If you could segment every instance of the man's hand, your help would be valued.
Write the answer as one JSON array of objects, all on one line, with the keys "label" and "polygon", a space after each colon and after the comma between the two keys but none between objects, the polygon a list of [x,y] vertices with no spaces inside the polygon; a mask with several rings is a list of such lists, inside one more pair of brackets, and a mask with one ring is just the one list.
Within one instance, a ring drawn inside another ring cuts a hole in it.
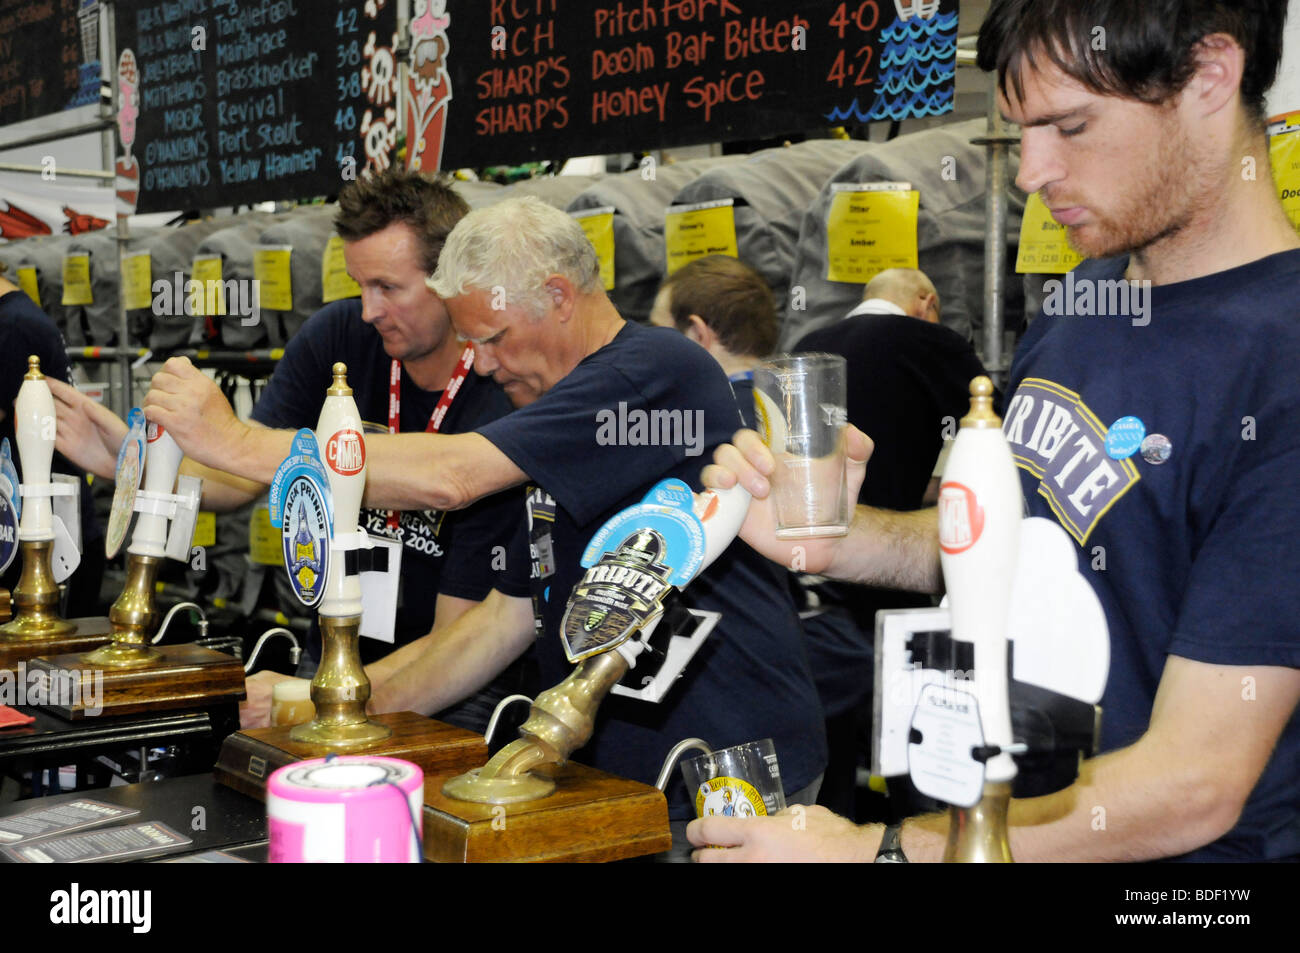
[{"label": "man's hand", "polygon": [[[723,444],[716,449],[713,464],[703,469],[702,480],[706,487],[729,488],[740,482],[754,498],[739,535],[750,546],[769,559],[788,568],[820,574],[830,565],[838,548],[846,537],[812,538],[793,541],[777,539],[775,535],[776,521],[774,506],[769,496],[771,488],[768,478],[775,468],[775,459],[758,434],[751,430],[740,430],[733,436],[734,444]],[[873,448],[871,439],[852,425],[845,427],[848,495],[851,511],[855,504]],[[801,551],[795,560],[795,549]]]},{"label": "man's hand", "polygon": [[716,815],[693,821],[687,827],[687,838],[699,848],[691,856],[697,862],[871,862],[884,832],[880,826],[861,827],[821,806],[795,805],[772,817],[760,818],[739,818]]},{"label": "man's hand", "polygon": [[269,727],[273,696],[274,685],[280,682],[294,680],[294,677],[270,671],[261,671],[245,679],[246,700],[240,703],[239,708],[241,729]]},{"label": "man's hand", "polygon": [[170,358],[154,377],[142,407],[148,419],[162,425],[170,433],[187,456],[202,464],[219,469],[229,465],[232,449],[238,446],[249,427],[239,420],[215,381],[205,375],[186,358]]},{"label": "man's hand", "polygon": [[93,400],[72,386],[52,377],[47,377],[46,381],[54,398],[57,422],[56,450],[77,466],[106,480],[114,479],[118,452],[127,432],[127,425],[112,410]]}]

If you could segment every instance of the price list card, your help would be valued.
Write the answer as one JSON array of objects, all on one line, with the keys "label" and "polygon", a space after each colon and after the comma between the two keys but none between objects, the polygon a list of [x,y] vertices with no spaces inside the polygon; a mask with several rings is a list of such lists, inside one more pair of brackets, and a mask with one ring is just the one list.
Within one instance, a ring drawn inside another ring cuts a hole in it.
[{"label": "price list card", "polygon": [[735,0],[450,0],[436,26],[440,100],[446,132],[443,168],[779,135],[839,123],[936,115],[952,109],[958,17],[956,0]]},{"label": "price list card", "polygon": [[367,168],[387,167],[396,138],[395,4],[351,0],[136,0],[116,4],[119,63],[128,63],[127,123],[119,112],[120,164],[138,168],[138,212],[158,211],[333,194]]}]

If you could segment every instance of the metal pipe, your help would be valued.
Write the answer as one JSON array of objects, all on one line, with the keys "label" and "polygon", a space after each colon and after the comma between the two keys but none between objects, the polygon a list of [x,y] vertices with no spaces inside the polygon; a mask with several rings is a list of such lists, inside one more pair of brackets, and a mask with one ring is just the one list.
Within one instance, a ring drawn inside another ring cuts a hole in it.
[{"label": "metal pipe", "polygon": [[990,89],[987,125],[986,198],[986,228],[984,270],[983,362],[990,376],[1000,385],[1005,385],[1007,370],[1003,349],[1005,297],[1005,273],[1007,261],[1006,237],[1008,212],[1009,146],[1006,128],[997,105],[996,86]]},{"label": "metal pipe", "polygon": [[661,791],[665,791],[673,770],[681,756],[688,750],[697,749],[707,755],[712,754],[712,748],[702,739],[692,737],[679,742],[670,750],[662,766],[655,785]]},{"label": "metal pipe", "polygon": [[[114,128],[115,122],[111,119],[100,119],[93,122],[45,132],[33,135],[23,139],[4,143],[4,150],[9,151],[81,135],[90,134]],[[61,169],[58,174],[63,174]]]},{"label": "metal pipe", "polygon": [[501,700],[495,708],[489,720],[485,733],[485,741],[490,745],[501,716],[506,708],[515,702],[522,701],[531,704],[533,700],[528,696],[520,694],[513,694]]},{"label": "metal pipe", "polygon": [[295,635],[288,629],[282,626],[278,626],[267,630],[261,635],[255,644],[244,666],[245,673],[250,672],[255,664],[265,643],[271,638],[277,635],[287,637],[292,644],[290,655],[291,662],[296,666],[299,662],[302,649]]},{"label": "metal pipe", "polygon": [[[71,169],[55,167],[55,175],[60,176],[90,178],[105,180],[112,180],[115,176],[115,172],[99,170]],[[0,162],[0,171],[36,174],[43,174],[48,170],[44,166],[14,163]]]},{"label": "metal pipe", "polygon": [[[101,109],[106,119],[115,119],[119,105],[119,98],[116,71],[117,48],[112,3],[101,3],[101,56],[109,73],[110,97],[106,105],[101,96]],[[127,247],[130,239],[129,218],[118,213],[116,224],[116,242],[119,279],[117,283],[118,349],[129,348],[129,326],[125,302],[125,292],[120,277],[123,273]],[[121,385],[117,409],[120,417],[125,420],[133,404],[131,358],[122,353],[118,360]],[[110,133],[105,133],[101,147],[115,179],[116,158],[113,139]],[[116,205],[116,190],[113,199]]]}]

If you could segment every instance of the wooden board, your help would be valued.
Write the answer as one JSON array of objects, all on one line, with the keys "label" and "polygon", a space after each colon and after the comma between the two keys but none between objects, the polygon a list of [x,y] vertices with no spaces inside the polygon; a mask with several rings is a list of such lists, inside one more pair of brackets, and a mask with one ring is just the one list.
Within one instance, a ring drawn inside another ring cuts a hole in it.
[{"label": "wooden board", "polygon": [[266,778],[275,770],[292,762],[323,757],[330,753],[369,755],[400,758],[418,765],[427,776],[435,774],[451,776],[485,764],[488,758],[487,746],[483,736],[410,712],[397,712],[374,716],[374,720],[391,727],[393,734],[388,739],[363,749],[348,751],[295,742],[290,739],[291,727],[250,729],[229,736],[223,745],[214,772],[218,781],[249,796],[264,799]]},{"label": "wooden board", "polygon": [[[156,647],[163,656],[158,662],[144,667],[128,669],[95,668],[83,660],[81,652],[33,659],[27,669],[45,671],[56,677],[59,672],[94,673],[95,678],[103,677],[101,717],[183,708],[207,707],[245,698],[243,664],[232,656],[191,644]],[[87,717],[83,699],[81,703],[69,705],[46,705],[47,709],[71,720]]]},{"label": "wooden board", "polygon": [[20,662],[29,662],[34,658],[70,654],[79,654],[93,650],[112,641],[111,624],[107,617],[89,617],[69,620],[78,626],[73,633],[49,639],[40,640],[7,642],[0,639],[0,669],[15,669]]},{"label": "wooden board", "polygon": [[440,789],[451,773],[425,779],[424,854],[427,860],[441,862],[604,862],[663,852],[671,846],[666,798],[657,788],[611,775],[570,761],[563,767],[546,766],[537,771],[556,780],[556,792],[535,801],[497,806],[476,804],[449,798]]}]

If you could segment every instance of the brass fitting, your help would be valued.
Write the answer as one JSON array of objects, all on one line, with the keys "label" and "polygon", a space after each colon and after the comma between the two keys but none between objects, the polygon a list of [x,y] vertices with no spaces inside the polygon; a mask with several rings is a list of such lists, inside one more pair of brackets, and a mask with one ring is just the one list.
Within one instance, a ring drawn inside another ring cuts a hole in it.
[{"label": "brass fitting", "polygon": [[1008,813],[1012,787],[1009,782],[985,782],[981,800],[972,808],[950,807],[950,820],[948,837],[943,862],[972,863],[1013,863],[1009,842]]},{"label": "brass fitting", "polygon": [[20,541],[23,563],[19,581],[12,594],[15,615],[14,619],[0,627],[0,641],[11,642],[40,641],[70,634],[75,630],[75,625],[62,619],[58,613],[60,590],[54,579],[51,566],[52,540]]},{"label": "brass fitting", "polygon": [[359,644],[360,615],[345,617],[319,616],[323,644],[321,664],[311,684],[310,694],[316,713],[313,721],[294,727],[289,736],[296,742],[341,748],[363,747],[387,739],[393,732],[388,726],[368,720],[365,708],[371,694],[371,684],[360,661]]},{"label": "brass fitting", "polygon": [[149,641],[159,622],[155,596],[155,583],[163,558],[128,553],[127,562],[127,577],[123,590],[110,609],[109,618],[112,626],[113,642],[81,657],[89,665],[119,668],[141,667],[157,661],[163,654],[150,646]]},{"label": "brass fitting", "polygon": [[520,729],[520,738],[499,751],[484,768],[454,777],[444,784],[443,793],[452,798],[479,803],[501,804],[531,800],[548,795],[554,790],[554,781],[530,774],[533,768],[546,764],[563,764],[573,752],[584,745],[593,734],[596,713],[603,699],[628,670],[629,664],[618,651],[608,651],[582,660],[563,682],[539,695],[532,705],[529,718]]}]

